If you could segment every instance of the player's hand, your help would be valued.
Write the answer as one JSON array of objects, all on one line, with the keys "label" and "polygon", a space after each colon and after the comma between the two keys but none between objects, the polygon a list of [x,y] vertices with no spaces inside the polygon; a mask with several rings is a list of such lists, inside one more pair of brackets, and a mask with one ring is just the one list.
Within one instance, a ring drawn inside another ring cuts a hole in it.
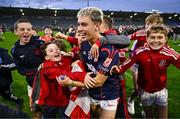
[{"label": "player's hand", "polygon": [[67,36],[60,32],[59,32],[54,36],[57,38],[66,38]]},{"label": "player's hand", "polygon": [[61,75],[58,77],[56,77],[57,82],[63,86],[67,86],[72,84],[72,80],[67,76],[65,75]]},{"label": "player's hand", "polygon": [[98,61],[99,53],[99,46],[97,44],[93,44],[93,45],[90,50],[90,54],[93,56],[94,60],[94,62],[97,62]]},{"label": "player's hand", "polygon": [[112,67],[110,71],[111,76],[113,73],[119,73],[120,69],[119,71],[118,65],[117,67],[116,65]]},{"label": "player's hand", "polygon": [[89,89],[89,88],[93,88],[96,84],[96,80],[94,79],[90,76],[92,73],[93,72],[90,72],[86,74],[84,81],[85,87]]},{"label": "player's hand", "polygon": [[146,36],[146,34],[145,30],[140,30],[136,32],[136,36]]}]

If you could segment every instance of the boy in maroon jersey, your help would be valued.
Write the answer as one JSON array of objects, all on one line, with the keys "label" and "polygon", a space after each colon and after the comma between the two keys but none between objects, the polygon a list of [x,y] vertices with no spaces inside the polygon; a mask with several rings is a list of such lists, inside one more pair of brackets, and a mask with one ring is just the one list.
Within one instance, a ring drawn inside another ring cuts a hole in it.
[{"label": "boy in maroon jersey", "polygon": [[167,107],[168,102],[167,101],[168,93],[166,88],[167,76],[166,74],[168,66],[171,64],[175,65],[178,68],[180,68],[180,54],[176,52],[172,49],[166,46],[168,30],[167,29],[164,25],[152,25],[147,31],[147,43],[146,45],[142,47],[137,49],[132,57],[126,61],[121,65],[117,67],[117,66],[112,67],[111,71],[111,75],[114,72],[118,73],[122,73],[129,68],[135,63],[138,63],[139,67],[139,76],[137,82],[140,92],[140,96],[141,102],[145,111],[147,119],[148,118],[153,118],[153,107],[152,109],[153,104],[156,104],[157,108],[157,113],[159,118],[168,118],[168,105]]}]

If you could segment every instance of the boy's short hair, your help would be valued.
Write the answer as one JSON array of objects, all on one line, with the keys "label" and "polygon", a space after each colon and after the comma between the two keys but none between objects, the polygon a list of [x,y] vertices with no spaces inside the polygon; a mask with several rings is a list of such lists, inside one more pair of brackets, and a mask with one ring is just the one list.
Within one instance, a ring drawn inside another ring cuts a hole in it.
[{"label": "boy's short hair", "polygon": [[167,27],[166,26],[162,24],[157,24],[159,25],[154,25],[150,26],[147,30],[147,37],[152,33],[160,33],[165,35],[166,38],[168,34],[168,32],[169,32]]},{"label": "boy's short hair", "polygon": [[14,24],[14,30],[17,30],[19,22],[20,23],[30,23],[31,25],[31,22],[27,19],[21,19],[17,20]]},{"label": "boy's short hair", "polygon": [[45,43],[42,45],[41,46],[40,50],[41,48],[40,52],[41,50],[41,55],[43,59],[44,59],[47,54],[46,53],[46,49],[49,44],[51,44],[51,42],[46,42],[48,43]]},{"label": "boy's short hair", "polygon": [[52,31],[52,27],[48,25],[49,26],[45,26],[44,29],[44,31],[47,27],[47,29],[51,29]]},{"label": "boy's short hair", "polygon": [[103,20],[106,26],[110,29],[113,27],[113,20],[109,17],[107,15],[103,15]]},{"label": "boy's short hair", "polygon": [[99,22],[102,23],[103,15],[103,14],[102,10],[96,7],[86,7],[82,9],[78,12],[77,17],[89,16],[91,20],[95,23]]},{"label": "boy's short hair", "polygon": [[65,43],[61,40],[57,39],[59,40],[53,40],[52,43],[56,44],[60,50],[67,52],[66,51],[66,47]]},{"label": "boy's short hair", "polygon": [[163,24],[163,18],[159,15],[161,14],[154,13],[150,15],[145,19],[145,23],[150,23],[151,24],[155,23],[159,24]]},{"label": "boy's short hair", "polygon": [[43,59],[44,59],[47,54],[46,53],[46,49],[49,44],[53,44],[57,45],[57,46],[60,50],[65,51],[66,46],[62,40],[53,40],[55,41],[44,43],[41,47],[41,55]]}]

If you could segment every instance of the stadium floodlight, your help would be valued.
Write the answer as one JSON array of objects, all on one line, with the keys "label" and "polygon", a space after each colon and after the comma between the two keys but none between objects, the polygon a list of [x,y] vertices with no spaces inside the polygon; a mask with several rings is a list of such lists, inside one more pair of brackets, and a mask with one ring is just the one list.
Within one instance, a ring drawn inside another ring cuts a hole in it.
[{"label": "stadium floodlight", "polygon": [[179,15],[175,14],[174,17],[177,17]]},{"label": "stadium floodlight", "polygon": [[23,9],[19,9],[21,13],[22,11],[23,13]]}]

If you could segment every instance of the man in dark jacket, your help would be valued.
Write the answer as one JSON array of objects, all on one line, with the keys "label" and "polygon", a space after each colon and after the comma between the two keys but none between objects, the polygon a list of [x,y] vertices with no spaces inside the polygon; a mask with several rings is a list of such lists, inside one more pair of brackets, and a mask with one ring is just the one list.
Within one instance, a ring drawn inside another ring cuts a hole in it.
[{"label": "man in dark jacket", "polygon": [[22,108],[22,104],[23,100],[13,95],[11,88],[11,85],[13,81],[12,79],[11,70],[13,70],[15,68],[15,64],[14,64],[12,59],[10,55],[9,55],[7,50],[3,48],[0,48],[0,95],[5,99],[16,103],[17,104],[17,108],[20,109]]}]

